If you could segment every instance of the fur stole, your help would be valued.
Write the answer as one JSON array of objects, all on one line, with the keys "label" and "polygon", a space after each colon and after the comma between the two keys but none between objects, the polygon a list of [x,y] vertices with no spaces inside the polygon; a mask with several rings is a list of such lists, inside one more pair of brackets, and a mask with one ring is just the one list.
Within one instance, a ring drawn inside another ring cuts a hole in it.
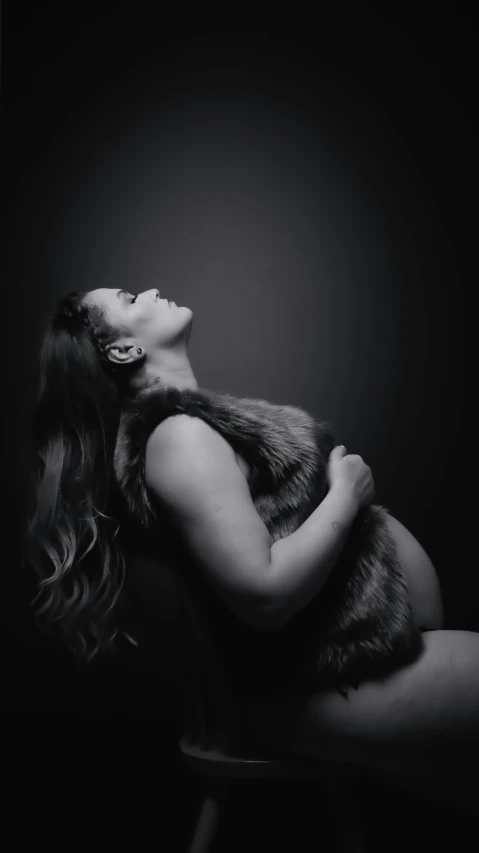
[{"label": "fur stole", "polygon": [[[121,417],[114,459],[116,481],[129,515],[134,516],[142,529],[150,530],[158,524],[158,515],[145,486],[144,466],[146,442],[153,429],[166,417],[182,413],[201,418],[219,432],[250,464],[249,489],[257,511],[267,527],[273,542],[294,532],[321,502],[328,490],[326,470],[329,455],[335,443],[330,423],[318,420],[302,409],[288,405],[275,405],[261,399],[241,398],[204,389],[182,391],[173,387],[163,388],[153,382],[147,389],[125,403]],[[386,526],[387,509],[373,503],[358,512],[341,556],[321,591],[279,634],[301,623],[302,649],[300,679],[328,685],[357,685],[362,678],[381,675],[416,658],[422,649],[421,636],[409,601],[407,585],[395,553],[395,543]]]}]

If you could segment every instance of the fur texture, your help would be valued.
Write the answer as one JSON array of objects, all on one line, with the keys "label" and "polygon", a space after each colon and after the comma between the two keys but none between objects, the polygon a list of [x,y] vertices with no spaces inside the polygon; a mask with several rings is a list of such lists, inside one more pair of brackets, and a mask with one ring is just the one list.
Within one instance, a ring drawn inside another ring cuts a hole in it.
[{"label": "fur texture", "polygon": [[[122,413],[114,461],[117,482],[127,509],[143,529],[150,530],[158,523],[158,515],[145,486],[144,466],[146,442],[156,425],[169,416],[182,413],[203,419],[227,439],[233,448],[244,456],[251,468],[249,487],[256,509],[267,527],[273,542],[290,534],[300,526],[323,499],[328,490],[326,470],[329,455],[335,443],[330,423],[318,420],[298,407],[272,404],[261,399],[241,398],[204,389],[181,391],[172,387],[165,389],[153,382],[148,389],[126,404]],[[300,666],[296,670],[297,679],[337,685],[356,684],[365,677],[383,674],[395,666],[414,660],[422,648],[421,637],[409,600],[407,586],[395,553],[395,544],[385,524],[387,509],[374,503],[356,515],[345,549],[320,594],[278,634],[302,636]]]}]

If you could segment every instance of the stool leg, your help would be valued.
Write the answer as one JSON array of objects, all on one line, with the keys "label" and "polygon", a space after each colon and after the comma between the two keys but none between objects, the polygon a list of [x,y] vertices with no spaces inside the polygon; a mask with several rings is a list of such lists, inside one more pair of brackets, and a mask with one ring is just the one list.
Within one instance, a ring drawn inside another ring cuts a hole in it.
[{"label": "stool leg", "polygon": [[188,849],[188,853],[210,853],[228,791],[228,782],[222,779],[220,786],[217,780],[206,779],[205,785],[199,813],[190,844]]}]

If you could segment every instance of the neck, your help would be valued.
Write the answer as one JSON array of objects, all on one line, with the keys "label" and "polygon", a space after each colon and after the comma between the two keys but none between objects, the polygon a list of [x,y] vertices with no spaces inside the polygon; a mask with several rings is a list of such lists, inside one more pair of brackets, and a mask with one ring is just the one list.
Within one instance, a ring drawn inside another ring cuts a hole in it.
[{"label": "neck", "polygon": [[164,355],[161,360],[161,365],[151,360],[145,365],[145,371],[143,377],[143,381],[150,382],[157,379],[162,387],[169,387],[173,386],[181,390],[188,389],[198,389],[198,384],[187,356],[183,354],[176,356],[170,353],[170,357],[165,361]]}]

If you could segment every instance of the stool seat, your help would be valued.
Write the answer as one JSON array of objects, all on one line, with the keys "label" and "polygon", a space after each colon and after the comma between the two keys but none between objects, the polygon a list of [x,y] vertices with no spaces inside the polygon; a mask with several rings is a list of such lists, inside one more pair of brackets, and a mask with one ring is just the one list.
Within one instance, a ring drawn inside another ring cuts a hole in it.
[{"label": "stool seat", "polygon": [[295,759],[288,756],[280,756],[270,751],[248,749],[236,755],[229,750],[225,751],[219,748],[205,748],[189,741],[188,736],[181,736],[178,743],[181,763],[193,773],[215,777],[227,777],[232,779],[311,780],[330,782],[334,780],[350,780],[358,774],[350,767],[336,762],[302,758]]}]

